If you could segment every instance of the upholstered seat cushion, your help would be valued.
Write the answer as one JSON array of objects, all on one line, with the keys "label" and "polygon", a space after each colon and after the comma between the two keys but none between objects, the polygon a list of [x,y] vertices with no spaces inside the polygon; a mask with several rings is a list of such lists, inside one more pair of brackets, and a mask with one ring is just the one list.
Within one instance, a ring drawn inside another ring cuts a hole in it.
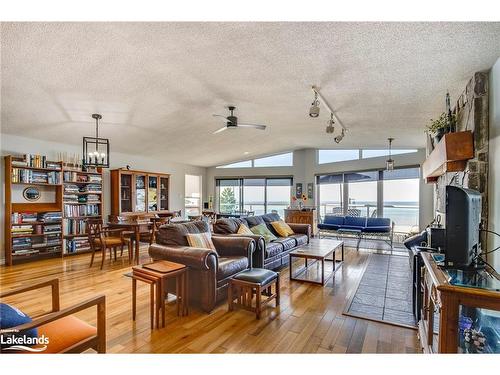
[{"label": "upholstered seat cushion", "polygon": [[337,230],[343,226],[336,224],[321,223],[316,226],[320,229],[329,230]]},{"label": "upholstered seat cushion", "polygon": [[308,243],[308,236],[304,234],[295,234],[290,236],[287,238],[291,238],[295,239],[296,243],[296,246],[300,246]]},{"label": "upholstered seat cushion", "polygon": [[366,227],[361,230],[365,233],[388,233],[391,231],[391,227],[389,226],[369,226],[371,227]]},{"label": "upholstered seat cushion", "polygon": [[217,280],[222,280],[246,269],[249,267],[249,262],[247,257],[219,257],[218,259]]},{"label": "upholstered seat cushion", "polygon": [[244,281],[256,284],[262,285],[266,284],[270,282],[278,277],[278,273],[270,270],[259,268],[253,268],[242,272],[234,276],[233,279],[238,280]]},{"label": "upholstered seat cushion", "polygon": [[278,242],[271,242],[267,244],[266,245],[266,258],[270,258],[275,256],[283,252],[284,248],[283,244]]},{"label": "upholstered seat cushion", "polygon": [[284,238],[279,238],[273,241],[275,243],[279,243],[283,245],[283,250],[285,251],[294,248],[296,245],[296,240],[292,237],[288,237]]},{"label": "upholstered seat cushion", "polygon": [[[7,329],[25,324],[31,322],[32,320],[29,316],[20,310],[13,306],[4,303],[0,303],[0,329]],[[38,329],[34,328],[28,331],[5,333],[4,335],[5,337],[9,336],[20,337],[24,336],[34,338],[32,337],[37,337],[37,330]],[[0,347],[5,348],[11,345],[3,345]]]},{"label": "upholstered seat cushion", "polygon": [[97,329],[85,322],[71,315],[38,327],[38,336],[45,335],[49,340],[46,350],[39,353],[57,353],[62,351],[81,341],[96,335],[97,333]]},{"label": "upholstered seat cushion", "polygon": [[[122,245],[123,242],[122,242],[121,238],[117,237],[104,237],[104,242],[105,246],[109,247],[110,246],[115,246]],[[94,243],[98,246],[102,245],[101,244],[101,240],[97,238],[95,240],[94,238]]]}]

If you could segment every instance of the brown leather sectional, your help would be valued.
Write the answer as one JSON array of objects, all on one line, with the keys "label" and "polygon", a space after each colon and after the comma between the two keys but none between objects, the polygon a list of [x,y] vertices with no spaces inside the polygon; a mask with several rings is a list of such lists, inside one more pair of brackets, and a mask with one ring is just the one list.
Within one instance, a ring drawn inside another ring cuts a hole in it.
[{"label": "brown leather sectional", "polygon": [[257,245],[256,249],[253,255],[253,266],[258,268],[275,269],[283,266],[289,264],[289,252],[302,245],[309,243],[311,235],[311,226],[308,224],[302,224],[288,223],[295,234],[285,238],[279,236],[270,223],[281,219],[278,214],[264,214],[266,215],[253,216],[242,218],[227,218],[217,220],[214,226],[214,234],[230,237],[238,237],[237,231],[241,223],[250,228],[261,223],[265,223],[272,233],[279,238],[266,244],[262,236],[255,236],[243,235],[246,237],[251,237],[256,241]]},{"label": "brown leather sectional", "polygon": [[[209,232],[209,225],[201,220],[189,223],[164,225],[160,227],[156,239],[157,243],[150,246],[149,253],[153,259],[161,259],[181,263],[189,267],[189,281],[190,303],[198,305],[206,312],[213,310],[217,303],[227,298],[227,290],[229,279],[236,274],[244,270],[252,267],[252,256],[256,246],[254,239],[240,236],[236,237],[212,235],[212,240],[216,248],[216,251],[210,249],[189,247],[186,237],[186,233],[196,233]],[[168,285],[168,290],[173,291],[173,285]]]}]

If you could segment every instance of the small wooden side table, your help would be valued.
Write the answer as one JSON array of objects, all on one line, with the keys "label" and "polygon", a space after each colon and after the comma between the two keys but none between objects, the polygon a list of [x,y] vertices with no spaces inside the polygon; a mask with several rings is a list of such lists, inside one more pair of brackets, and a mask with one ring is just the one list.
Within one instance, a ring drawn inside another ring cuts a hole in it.
[{"label": "small wooden side table", "polygon": [[189,295],[188,274],[188,268],[182,264],[166,261],[157,261],[155,262],[133,267],[132,270],[132,299],[133,321],[136,317],[136,288],[137,280],[150,284],[150,310],[151,328],[154,329],[154,321],[156,316],[156,327],[160,329],[160,314],[161,316],[161,327],[165,327],[165,307],[166,287],[168,279],[175,279],[176,293],[177,316],[188,316]]}]

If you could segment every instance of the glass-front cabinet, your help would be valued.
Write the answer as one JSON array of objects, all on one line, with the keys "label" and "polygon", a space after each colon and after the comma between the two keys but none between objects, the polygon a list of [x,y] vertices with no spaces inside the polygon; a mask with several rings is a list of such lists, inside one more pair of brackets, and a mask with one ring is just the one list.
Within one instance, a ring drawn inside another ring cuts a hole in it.
[{"label": "glass-front cabinet", "polygon": [[123,169],[111,170],[111,216],[119,216],[123,214],[147,214],[152,213],[160,214],[169,210],[169,175],[160,173],[153,173]]},{"label": "glass-front cabinet", "polygon": [[421,253],[424,262],[423,275],[423,303],[419,325],[419,335],[424,352],[431,353],[452,353],[483,354],[500,353],[500,281],[492,271],[487,268],[469,271],[450,269],[440,269],[431,254]]},{"label": "glass-front cabinet", "polygon": [[151,212],[158,211],[158,176],[150,176],[152,175],[148,176],[148,190],[147,194],[148,204],[148,211]]},{"label": "glass-front cabinet", "polygon": [[135,175],[135,211],[138,212],[146,212],[146,176],[144,175]]}]

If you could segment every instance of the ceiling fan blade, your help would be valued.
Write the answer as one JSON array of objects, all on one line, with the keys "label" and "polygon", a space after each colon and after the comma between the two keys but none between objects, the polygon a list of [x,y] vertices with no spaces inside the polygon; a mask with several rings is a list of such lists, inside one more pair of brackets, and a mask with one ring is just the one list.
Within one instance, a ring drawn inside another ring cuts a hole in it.
[{"label": "ceiling fan blade", "polygon": [[225,126],[213,132],[212,134],[217,134],[224,131],[228,129],[227,126]]},{"label": "ceiling fan blade", "polygon": [[242,123],[238,123],[238,127],[248,128],[252,128],[260,130],[264,130],[266,129],[266,125],[256,124]]},{"label": "ceiling fan blade", "polygon": [[211,115],[214,117],[220,117],[226,120],[227,121],[229,121],[226,116],[215,114]]}]

